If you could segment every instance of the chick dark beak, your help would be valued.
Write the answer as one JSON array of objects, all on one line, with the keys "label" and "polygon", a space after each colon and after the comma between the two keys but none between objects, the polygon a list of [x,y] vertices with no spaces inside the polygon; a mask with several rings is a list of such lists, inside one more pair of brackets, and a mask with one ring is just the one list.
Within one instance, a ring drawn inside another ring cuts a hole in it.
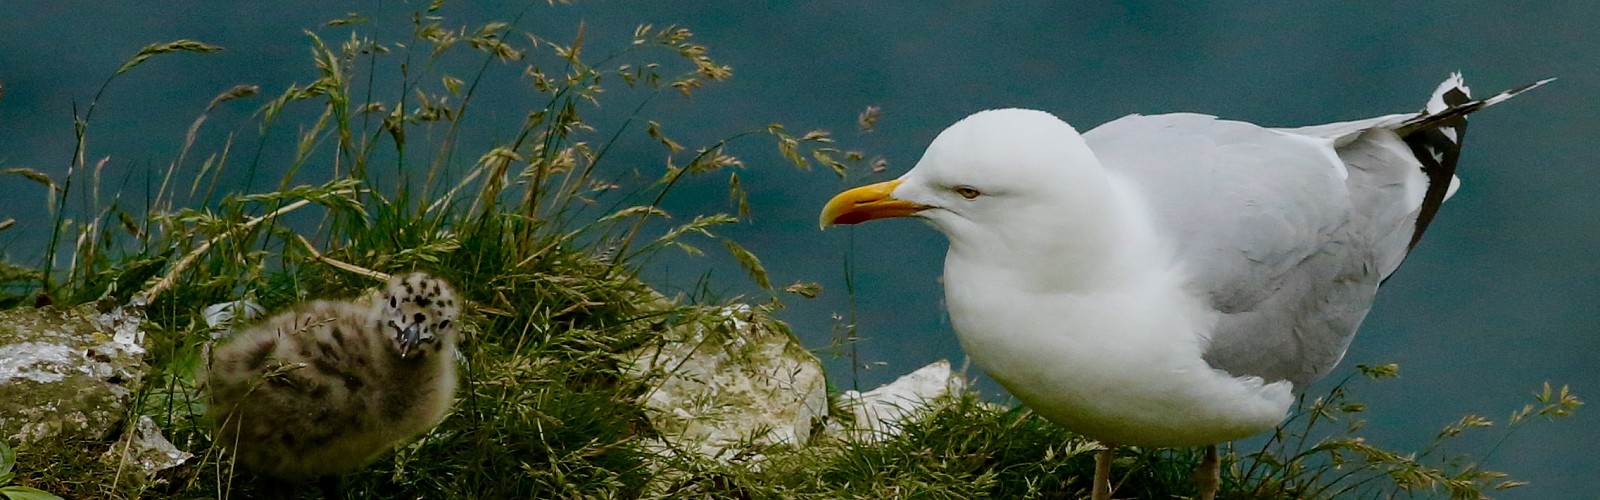
[{"label": "chick dark beak", "polygon": [[399,345],[401,358],[405,358],[416,346],[420,342],[421,330],[419,325],[414,324],[408,326],[399,333]]}]

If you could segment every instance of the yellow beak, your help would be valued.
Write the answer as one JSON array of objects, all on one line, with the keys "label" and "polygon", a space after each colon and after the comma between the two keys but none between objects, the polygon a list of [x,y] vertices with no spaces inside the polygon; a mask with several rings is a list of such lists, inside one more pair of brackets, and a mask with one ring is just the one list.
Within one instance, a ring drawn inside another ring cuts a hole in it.
[{"label": "yellow beak", "polygon": [[909,216],[929,207],[892,197],[891,193],[903,182],[899,179],[888,181],[854,188],[841,193],[832,198],[823,209],[819,221],[822,228],[837,224],[855,224],[876,219]]}]

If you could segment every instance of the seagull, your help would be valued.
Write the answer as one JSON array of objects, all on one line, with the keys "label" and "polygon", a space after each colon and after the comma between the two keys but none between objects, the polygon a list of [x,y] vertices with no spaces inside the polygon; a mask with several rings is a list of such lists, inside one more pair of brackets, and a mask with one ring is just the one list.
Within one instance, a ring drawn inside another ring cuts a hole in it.
[{"label": "seagull", "polygon": [[448,283],[421,272],[392,278],[384,291],[357,301],[320,300],[302,304],[234,334],[212,352],[206,382],[211,399],[209,413],[216,427],[214,442],[233,449],[238,463],[281,482],[300,482],[320,477],[329,490],[331,477],[357,469],[381,453],[408,442],[437,425],[449,412],[457,385],[456,358],[460,304]]},{"label": "seagull", "polygon": [[1109,466],[1115,446],[1207,447],[1196,477],[1201,498],[1213,499],[1220,477],[1215,444],[1263,433],[1280,423],[1295,400],[1294,393],[1328,373],[1340,361],[1382,284],[1398,267],[1459,183],[1455,173],[1468,114],[1550,81],[1537,82],[1474,101],[1459,72],[1439,84],[1422,111],[1298,128],[1272,128],[1195,113],[1126,116],[1082,133],[1046,111],[998,108],[973,114],[940,132],[914,167],[897,179],[847,190],[827,202],[820,216],[821,227],[895,217],[920,217],[942,232],[949,242],[943,276],[948,313],[961,345],[975,363],[1037,415],[1107,446],[1097,454],[1092,498],[1110,499]]}]

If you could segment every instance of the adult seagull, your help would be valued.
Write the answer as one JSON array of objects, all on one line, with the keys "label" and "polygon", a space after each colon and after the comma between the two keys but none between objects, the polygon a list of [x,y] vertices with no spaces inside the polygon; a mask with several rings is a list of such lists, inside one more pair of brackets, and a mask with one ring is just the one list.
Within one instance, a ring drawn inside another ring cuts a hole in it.
[{"label": "adult seagull", "polygon": [[962,346],[974,362],[1031,409],[1054,423],[1108,445],[1097,455],[1093,498],[1108,498],[1112,446],[1208,446],[1198,476],[1201,498],[1213,498],[1220,477],[1215,444],[1261,433],[1279,424],[1294,401],[1293,392],[1323,376],[1340,361],[1383,281],[1395,271],[1459,181],[1454,175],[1468,114],[1550,81],[1541,81],[1474,102],[1459,73],[1439,85],[1422,111],[1300,128],[1270,128],[1198,114],[1130,115],[1082,133],[1047,112],[1021,109],[983,110],[939,133],[916,166],[898,179],[844,191],[825,204],[821,226],[912,215],[929,221],[950,240],[944,273],[947,307]]}]

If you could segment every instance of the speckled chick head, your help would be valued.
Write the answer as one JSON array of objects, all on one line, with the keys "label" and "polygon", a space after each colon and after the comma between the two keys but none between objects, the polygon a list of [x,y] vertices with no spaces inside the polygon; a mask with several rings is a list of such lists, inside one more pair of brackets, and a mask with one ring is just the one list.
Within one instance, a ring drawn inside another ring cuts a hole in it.
[{"label": "speckled chick head", "polygon": [[438,352],[456,344],[460,310],[460,304],[452,287],[442,280],[419,271],[407,275],[394,277],[383,292],[376,297],[373,306],[374,319],[387,338],[391,340],[402,358],[409,358]]}]

